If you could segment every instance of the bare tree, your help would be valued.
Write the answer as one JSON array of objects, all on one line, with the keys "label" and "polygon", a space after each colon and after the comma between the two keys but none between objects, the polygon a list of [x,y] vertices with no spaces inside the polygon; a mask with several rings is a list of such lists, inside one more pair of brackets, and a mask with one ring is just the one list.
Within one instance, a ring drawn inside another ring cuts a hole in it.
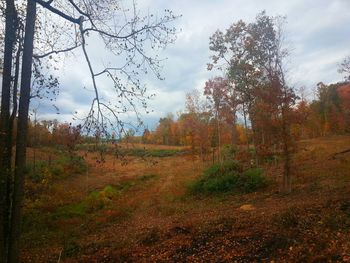
[{"label": "bare tree", "polygon": [[[22,200],[24,195],[24,184],[26,160],[27,126],[29,106],[31,95],[31,83],[40,77],[34,73],[38,69],[35,64],[33,75],[33,58],[50,60],[59,59],[61,54],[76,51],[80,48],[90,74],[94,95],[89,112],[82,120],[85,131],[105,134],[114,129],[118,132],[124,131],[124,125],[120,116],[131,110],[135,112],[139,121],[138,107],[147,107],[147,97],[146,89],[141,83],[140,78],[151,70],[160,79],[161,60],[157,54],[157,49],[162,48],[175,40],[176,29],[169,24],[177,18],[170,10],[165,10],[165,14],[160,17],[150,14],[142,16],[134,1],[130,8],[122,6],[122,2],[110,0],[95,1],[91,0],[46,1],[42,0],[27,0],[26,11],[22,13],[25,18],[25,30],[21,63],[17,72],[20,68],[21,87],[18,108],[18,127],[17,131],[14,179],[12,187],[6,188],[6,175],[1,168],[1,204],[5,203],[8,189],[12,189],[11,212],[6,208],[2,211],[0,221],[1,227],[0,236],[1,253],[3,262],[19,262],[19,244]],[[10,94],[12,75],[12,65],[4,65],[2,94],[1,125],[2,137],[9,133],[9,122]],[[5,41],[8,47],[3,53],[9,58],[3,60],[7,63],[12,63],[14,56],[13,42],[16,38],[16,32],[14,14],[17,10],[13,0],[6,0],[6,21],[8,29],[5,33]],[[108,64],[101,69],[94,65],[94,54],[89,49],[88,45],[91,39],[97,39],[104,44],[109,56],[114,56],[120,63],[116,65]],[[116,102],[103,96],[99,80],[103,75],[110,80],[115,94]],[[1,164],[11,168],[11,160],[6,159],[7,154],[1,156]],[[54,39],[50,38],[50,30],[61,30]],[[8,144],[0,144],[0,153],[6,153]],[[56,82],[52,76],[48,81]],[[51,22],[52,26],[43,27]],[[34,53],[34,43],[37,47]],[[7,235],[4,230],[9,230]],[[55,43],[61,43],[58,47]]]},{"label": "bare tree", "polygon": [[340,64],[338,70],[339,73],[344,74],[345,74],[345,79],[348,81],[350,81],[350,56],[346,57]]}]

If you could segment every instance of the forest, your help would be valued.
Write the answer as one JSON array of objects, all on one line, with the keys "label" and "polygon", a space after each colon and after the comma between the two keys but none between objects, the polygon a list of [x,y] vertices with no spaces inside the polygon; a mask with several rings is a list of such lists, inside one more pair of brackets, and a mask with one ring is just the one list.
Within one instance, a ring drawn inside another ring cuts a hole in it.
[{"label": "forest", "polygon": [[[177,0],[175,4],[121,0],[8,0],[0,2],[0,74],[1,96],[0,123],[0,263],[35,262],[350,262],[350,36],[346,6],[350,6],[342,0],[326,3],[295,20],[296,11],[311,7],[299,0],[292,1],[295,6],[272,0],[259,9],[255,0],[247,1],[246,6],[222,1],[215,3],[202,3],[192,18],[193,4]],[[313,15],[324,15],[325,21],[316,25],[309,22]],[[319,32],[332,34],[329,38],[316,41]],[[217,8],[209,22],[204,13]],[[225,9],[235,15],[224,18]]]}]

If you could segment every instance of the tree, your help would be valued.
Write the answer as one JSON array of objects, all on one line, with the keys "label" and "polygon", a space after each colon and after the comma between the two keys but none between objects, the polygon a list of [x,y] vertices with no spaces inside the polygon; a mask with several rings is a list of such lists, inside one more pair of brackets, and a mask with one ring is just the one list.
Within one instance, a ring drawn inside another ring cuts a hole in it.
[{"label": "tree", "polygon": [[158,134],[158,138],[160,139],[161,144],[166,145],[171,145],[172,143],[173,136],[171,128],[171,125],[174,123],[172,114],[167,114],[169,115],[163,118],[160,118],[158,128],[157,126],[156,133]]},{"label": "tree", "polygon": [[348,81],[350,81],[350,56],[346,57],[340,64],[338,70],[339,73],[344,74],[345,74],[345,79]]},{"label": "tree", "polygon": [[191,146],[193,154],[197,150],[199,151],[201,159],[204,160],[206,155],[209,151],[211,146],[210,141],[210,126],[211,114],[208,110],[208,104],[200,99],[200,93],[198,90],[194,90],[186,94],[186,113],[182,114],[179,119],[182,123],[182,126],[185,134],[189,139],[189,143]]},{"label": "tree", "polygon": [[229,86],[226,80],[220,77],[216,77],[216,78],[210,80],[205,83],[204,94],[205,95],[206,95],[208,99],[211,103],[215,118],[216,122],[217,140],[217,144],[219,155],[219,159],[221,162],[220,152],[221,154],[221,133],[220,128],[221,124],[222,113],[225,107],[227,107],[228,103],[228,94]]},{"label": "tree", "polygon": [[[212,62],[208,64],[208,69],[210,70],[215,67],[217,67],[222,70],[227,77],[227,81],[231,84],[231,92],[233,96],[234,111],[240,103],[244,119],[245,129],[248,132],[248,127],[247,116],[252,117],[252,109],[254,102],[255,96],[254,92],[258,84],[258,80],[261,74],[253,63],[252,53],[253,39],[249,32],[249,25],[240,19],[238,22],[234,23],[224,32],[220,31],[221,30],[216,31],[210,39],[209,48],[215,54],[211,56]],[[255,131],[255,123],[253,118],[250,118],[250,122],[254,133]]]},{"label": "tree", "polygon": [[[0,171],[0,200],[1,204],[0,223],[0,250],[2,262],[19,262],[19,244],[21,213],[21,204],[23,200],[26,157],[27,133],[28,116],[33,69],[33,58],[37,59],[44,58],[51,60],[55,55],[58,60],[60,54],[74,51],[80,47],[90,74],[94,96],[89,113],[83,120],[82,128],[87,132],[96,132],[106,135],[112,128],[119,133],[124,131],[124,124],[119,116],[131,110],[136,112],[139,121],[138,107],[146,108],[147,95],[145,87],[141,85],[140,78],[149,71],[155,73],[157,77],[161,78],[159,72],[161,59],[152,50],[164,47],[175,40],[176,29],[168,26],[177,16],[167,9],[164,16],[160,17],[149,14],[140,17],[135,1],[129,11],[120,8],[119,3],[111,0],[95,1],[72,0],[62,1],[27,0],[25,13],[15,4],[13,0],[6,0],[6,23],[3,77],[1,110]],[[20,79],[21,84],[18,113],[15,165],[13,180],[9,175],[11,170],[11,162],[9,158],[12,144],[5,141],[10,132],[10,103],[11,85],[14,89],[12,65],[14,56],[14,43],[16,36],[18,19],[22,13],[25,20],[24,39],[20,65],[21,70]],[[96,70],[87,46],[89,39],[93,35],[98,37],[105,45],[107,51],[118,58],[123,62],[116,66],[112,65]],[[118,99],[116,103],[105,99],[100,95],[99,80],[103,76],[109,78]],[[43,36],[50,35],[49,31],[59,30],[63,33],[53,40]],[[54,15],[55,19],[48,19],[42,24],[43,17],[50,17]],[[39,43],[37,53],[34,54],[34,43]],[[41,27],[46,23],[51,23],[52,27]],[[54,42],[63,44],[57,48]],[[47,30],[46,34],[42,34],[42,30]],[[121,17],[116,17],[119,11]],[[13,200],[7,200],[10,195]],[[79,17],[74,16],[79,13]]]},{"label": "tree", "polygon": [[[292,139],[290,135],[290,113],[296,97],[292,88],[287,85],[285,76],[284,61],[288,54],[287,50],[283,47],[283,24],[284,18],[280,17],[270,17],[264,12],[260,12],[253,23],[246,23],[242,21],[233,24],[225,33],[218,31],[210,38],[210,49],[216,54],[211,57],[213,64],[209,64],[209,70],[215,66],[223,69],[228,78],[229,82],[232,82],[239,96],[243,111],[244,116],[248,113],[253,132],[253,137],[255,148],[259,155],[259,146],[270,147],[277,143],[281,145],[284,158],[284,180],[283,187],[286,192],[290,192],[291,188],[290,165],[291,143]],[[270,139],[266,140],[266,135],[270,135]],[[271,132],[275,132],[275,136],[271,136]],[[268,132],[265,128],[269,128]]]},{"label": "tree", "polygon": [[8,142],[7,137],[9,128],[10,108],[10,99],[11,82],[12,60],[12,55],[15,38],[15,34],[16,30],[15,25],[15,8],[13,0],[6,0],[5,21],[6,24],[5,29],[5,41],[2,76],[2,93],[1,102],[0,125],[0,174],[1,172],[0,181],[0,262],[6,262],[7,258],[6,255],[7,245],[6,239],[8,238],[9,220],[8,212],[10,208],[8,204],[9,191],[9,187],[8,183],[10,178],[10,170],[11,166],[9,158],[11,149]]}]

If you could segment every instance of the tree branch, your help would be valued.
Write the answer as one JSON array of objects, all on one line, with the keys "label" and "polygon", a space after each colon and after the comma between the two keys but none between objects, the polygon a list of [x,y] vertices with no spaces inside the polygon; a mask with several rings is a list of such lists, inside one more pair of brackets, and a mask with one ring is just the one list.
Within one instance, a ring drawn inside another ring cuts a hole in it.
[{"label": "tree branch", "polygon": [[50,5],[54,1],[52,0],[47,1],[39,0],[31,0],[39,4],[43,7],[58,15],[67,20],[71,22],[79,25],[81,18],[82,17],[76,18],[72,17],[64,13],[56,8]]},{"label": "tree branch", "polygon": [[81,44],[76,44],[75,46],[68,48],[60,50],[53,50],[47,53],[39,55],[36,54],[32,56],[36,59],[40,59],[46,57],[50,55],[55,54],[63,53],[71,51],[81,46]]}]

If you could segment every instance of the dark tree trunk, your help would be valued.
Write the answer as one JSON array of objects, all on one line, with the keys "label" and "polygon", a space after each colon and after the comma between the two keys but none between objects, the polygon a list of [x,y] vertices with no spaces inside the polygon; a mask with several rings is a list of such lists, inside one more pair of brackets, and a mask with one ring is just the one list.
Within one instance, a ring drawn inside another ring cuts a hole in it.
[{"label": "dark tree trunk", "polygon": [[[8,221],[7,226],[7,235],[6,239],[7,244],[7,250],[8,247],[10,228],[10,220],[11,216],[10,214],[12,207],[13,182],[12,161],[12,148],[14,140],[14,130],[17,113],[18,107],[17,102],[18,84],[20,65],[20,60],[21,50],[22,49],[18,48],[15,61],[15,68],[12,94],[13,92],[12,101],[12,110],[11,115],[9,121],[9,129],[7,143],[7,147],[9,150],[7,153],[7,158],[9,161],[9,171],[7,174],[7,190],[6,203],[6,207],[8,211],[7,217]],[[8,254],[8,250],[6,251]]]},{"label": "dark tree trunk", "polygon": [[26,162],[26,150],[29,106],[30,98],[30,92],[32,68],[33,46],[34,33],[36,13],[36,5],[35,1],[27,0],[27,11],[26,18],[25,35],[23,49],[20,98],[19,102],[18,125],[17,129],[16,146],[15,171],[14,178],[13,203],[11,217],[11,227],[9,253],[9,262],[14,263],[19,261],[19,256],[20,252],[19,243],[21,219],[21,209],[24,192],[24,181]]},{"label": "dark tree trunk", "polygon": [[15,40],[16,29],[15,24],[15,16],[16,18],[14,0],[6,0],[6,9],[5,20],[6,18],[5,35],[4,60],[2,86],[1,103],[0,126],[0,262],[6,262],[7,254],[7,242],[9,218],[8,216],[9,210],[7,203],[8,190],[7,187],[7,181],[11,172],[11,159],[8,159],[11,148],[8,147],[10,106],[10,97],[12,74],[12,57]]}]

